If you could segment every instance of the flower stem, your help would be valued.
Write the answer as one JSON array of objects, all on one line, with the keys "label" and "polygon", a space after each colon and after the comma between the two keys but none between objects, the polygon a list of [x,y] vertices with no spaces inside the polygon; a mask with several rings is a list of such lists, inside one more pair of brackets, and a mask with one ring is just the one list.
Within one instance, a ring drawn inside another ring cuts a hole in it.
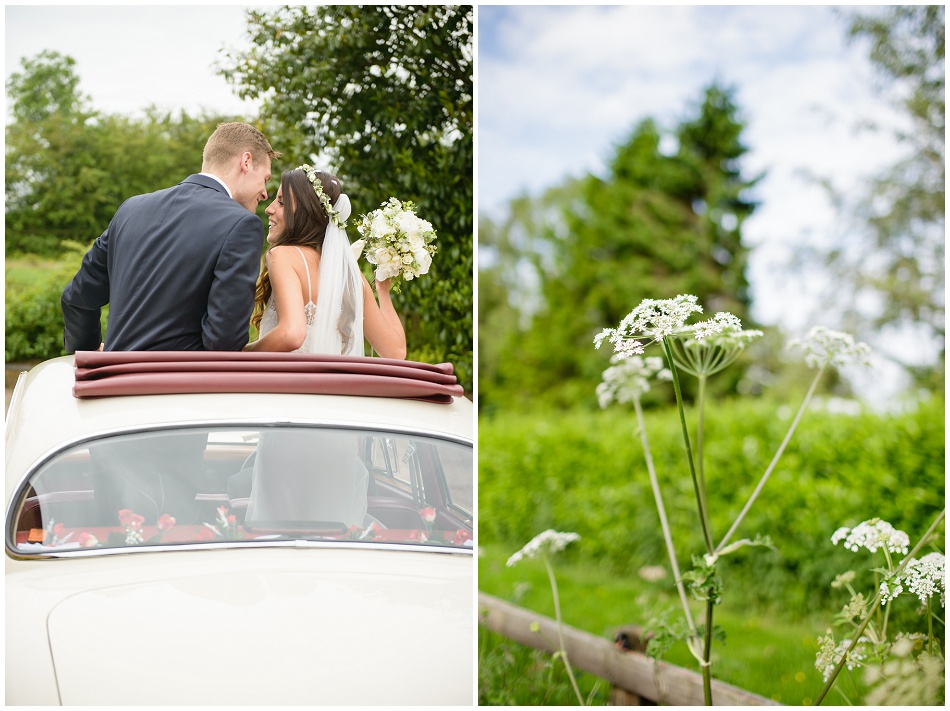
[{"label": "flower stem", "polygon": [[763,488],[782,455],[810,402],[826,366],[822,365],[819,369],[796,416],[793,421],[780,446],[749,499],[729,530],[715,550],[720,551],[728,542],[739,526]]},{"label": "flower stem", "polygon": [[705,527],[711,533],[712,529],[709,517],[707,490],[704,469],[704,413],[705,405],[706,375],[700,374],[698,378],[697,413],[697,465],[700,495],[702,499],[702,511],[706,514]]},{"label": "flower stem", "polygon": [[696,472],[693,455],[690,443],[678,373],[668,339],[664,338],[662,342],[670,368],[672,374],[675,394],[679,412],[690,471],[692,478],[699,511],[700,522],[708,553],[712,554],[714,550],[711,535],[706,525],[707,518]]},{"label": "flower stem", "polygon": [[656,504],[669,559],[675,582],[691,635],[696,636],[697,632],[688,602],[687,596],[678,565],[670,527],[668,522],[647,436],[641,403],[639,398],[634,398],[634,404],[642,441],[647,468]]},{"label": "flower stem", "polygon": [[561,616],[558,592],[554,572],[547,555],[542,556],[548,574],[551,585],[556,617],[558,634],[559,648],[560,653],[568,673],[571,683],[580,705],[585,705],[583,698],[580,693],[572,668],[570,664],[565,646],[563,637]]},{"label": "flower stem", "polygon": [[[845,664],[848,656],[857,645],[860,638],[875,613],[883,593],[878,588],[878,593],[870,605],[870,609],[855,633],[852,642],[844,653],[816,699],[814,704],[819,706],[837,678]],[[906,566],[908,562],[914,558],[925,542],[944,518],[946,509],[943,509],[927,531],[910,552],[901,562],[896,569],[895,574],[900,574]]]},{"label": "flower stem", "polygon": [[881,639],[882,641],[886,640],[887,632],[887,627],[892,600],[885,605],[885,609],[883,617],[883,621],[881,624]]},{"label": "flower stem", "polygon": [[928,618],[928,647],[930,655],[934,656],[933,639],[933,622],[932,601],[932,597],[929,597],[927,602]]},{"label": "flower stem", "polygon": [[703,678],[704,698],[705,705],[709,706],[713,706],[711,687],[711,652],[713,621],[714,601],[710,599],[706,604],[705,635],[704,652],[704,659],[701,666]]}]

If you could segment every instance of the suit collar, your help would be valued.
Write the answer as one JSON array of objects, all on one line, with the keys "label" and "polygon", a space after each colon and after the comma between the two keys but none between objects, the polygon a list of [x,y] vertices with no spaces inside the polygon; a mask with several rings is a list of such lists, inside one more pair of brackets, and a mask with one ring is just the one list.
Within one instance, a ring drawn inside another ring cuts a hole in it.
[{"label": "suit collar", "polygon": [[229,197],[233,197],[229,189],[220,178],[208,173],[200,173],[191,175],[181,183],[191,183],[214,189],[225,194]]}]

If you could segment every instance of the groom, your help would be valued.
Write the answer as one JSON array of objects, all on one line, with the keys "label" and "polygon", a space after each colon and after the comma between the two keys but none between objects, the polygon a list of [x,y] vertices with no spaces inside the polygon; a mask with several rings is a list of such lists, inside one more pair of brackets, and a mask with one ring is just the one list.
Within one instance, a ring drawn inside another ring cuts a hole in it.
[{"label": "groom", "polygon": [[120,206],[111,222],[84,257],[80,269],[62,294],[65,352],[99,349],[101,341],[100,317],[102,306],[110,305],[105,351],[150,350],[200,350],[239,351],[246,344],[264,236],[262,221],[254,212],[259,202],[267,198],[266,183],[271,179],[271,162],[280,156],[258,130],[245,123],[221,123],[209,138],[204,149],[201,173],[190,176],[175,187],[132,197]]}]

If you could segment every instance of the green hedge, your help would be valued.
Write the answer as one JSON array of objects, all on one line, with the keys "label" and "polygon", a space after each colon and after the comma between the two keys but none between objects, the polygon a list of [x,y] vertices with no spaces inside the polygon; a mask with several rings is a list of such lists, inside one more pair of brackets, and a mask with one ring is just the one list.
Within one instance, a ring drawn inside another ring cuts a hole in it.
[{"label": "green hedge", "polygon": [[56,261],[45,261],[23,256],[8,258],[6,268],[5,293],[5,362],[43,360],[63,355],[63,319],[61,305],[61,297],[63,290],[78,270],[86,248],[75,244],[67,245],[67,251]]},{"label": "green hedge", "polygon": [[[878,516],[906,531],[915,543],[944,505],[944,401],[938,397],[907,414],[883,415],[868,412],[854,416],[813,410],[806,414],[777,468],[734,538],[770,534],[778,549],[745,548],[724,559],[721,567],[726,586],[743,585],[745,599],[757,602],[780,602],[792,610],[804,610],[830,593],[828,585],[836,574],[852,568],[860,574],[872,565],[829,542],[835,529]],[[666,555],[634,415],[618,408],[601,412],[553,412],[545,415],[501,414],[479,420],[479,535],[482,542],[505,544],[513,552],[546,528],[580,533],[577,555],[597,559],[621,574],[631,574],[644,565],[666,565]],[[788,429],[795,408],[779,408],[765,401],[731,401],[706,412],[706,474],[713,536],[718,543],[744,505]],[[646,413],[646,427],[681,567],[688,568],[690,554],[704,552],[677,411],[670,409]]]}]

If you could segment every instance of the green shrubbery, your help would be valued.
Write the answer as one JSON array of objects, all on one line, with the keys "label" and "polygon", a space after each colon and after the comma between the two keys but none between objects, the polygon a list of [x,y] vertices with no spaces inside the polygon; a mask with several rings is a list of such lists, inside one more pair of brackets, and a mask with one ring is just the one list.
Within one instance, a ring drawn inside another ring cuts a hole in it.
[{"label": "green shrubbery", "polygon": [[57,261],[45,261],[30,257],[8,258],[6,268],[5,293],[5,362],[43,360],[63,355],[63,319],[61,305],[61,294],[78,269],[86,249],[79,244],[71,245],[63,257]]},{"label": "green shrubbery", "polygon": [[[775,603],[796,612],[826,604],[833,576],[854,566],[853,554],[831,544],[830,537],[839,526],[851,526],[877,515],[918,539],[944,505],[944,401],[937,398],[908,414],[882,415],[868,412],[854,416],[811,410],[805,417],[763,492],[735,536],[771,535],[778,551],[749,547],[723,559],[721,566],[730,594],[741,586],[740,598],[752,602]],[[581,533],[577,554],[603,561],[620,574],[631,574],[644,565],[668,565],[633,413],[617,409],[594,413],[578,411],[540,415],[503,414],[479,420],[479,536],[484,543],[503,543],[514,552],[539,532],[548,528]],[[742,507],[786,433],[793,411],[764,401],[735,401],[711,406],[706,422],[706,474],[714,540],[719,541]],[[683,452],[682,434],[675,409],[646,413],[648,435],[682,568],[690,568],[689,554],[703,552],[690,476]]]}]

